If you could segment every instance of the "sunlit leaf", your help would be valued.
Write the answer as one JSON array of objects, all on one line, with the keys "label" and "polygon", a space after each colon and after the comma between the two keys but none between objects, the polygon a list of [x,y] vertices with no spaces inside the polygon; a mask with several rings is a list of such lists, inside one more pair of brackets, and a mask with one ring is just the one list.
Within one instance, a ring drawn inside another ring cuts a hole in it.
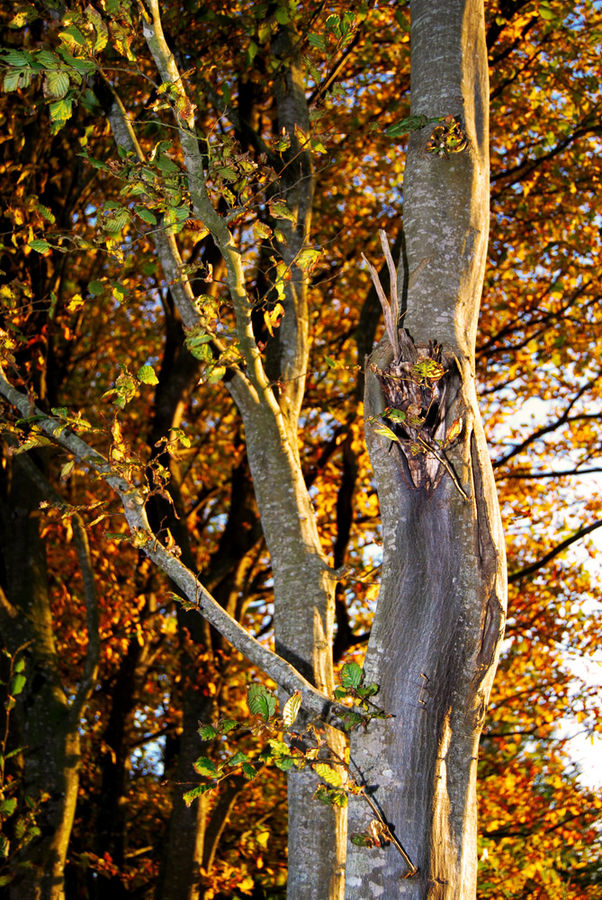
[{"label": "sunlit leaf", "polygon": [[397,435],[387,426],[381,423],[373,426],[374,432],[382,436],[387,438],[389,440],[397,443],[401,443]]},{"label": "sunlit leaf", "polygon": [[30,241],[28,246],[32,249],[40,253],[44,253],[51,249],[51,245],[47,241],[43,239],[37,239]]},{"label": "sunlit leaf", "polygon": [[192,789],[184,792],[183,797],[185,803],[187,807],[191,806],[195,799],[196,799],[209,791],[216,789],[216,785],[212,784],[202,784],[204,785],[199,785]]},{"label": "sunlit leaf", "polygon": [[302,696],[300,691],[295,691],[287,700],[282,710],[282,718],[284,726],[287,728],[294,724],[300,709],[302,700]]},{"label": "sunlit leaf", "polygon": [[152,366],[147,364],[140,367],[137,373],[137,377],[142,383],[150,385],[155,385],[159,383],[159,380]]},{"label": "sunlit leaf", "polygon": [[325,763],[315,763],[313,766],[314,771],[327,783],[335,787],[340,787],[343,783],[343,778],[340,772],[336,769]]},{"label": "sunlit leaf", "polygon": [[194,769],[199,774],[208,777],[215,777],[218,773],[217,767],[213,761],[207,757],[201,756],[194,763]]}]

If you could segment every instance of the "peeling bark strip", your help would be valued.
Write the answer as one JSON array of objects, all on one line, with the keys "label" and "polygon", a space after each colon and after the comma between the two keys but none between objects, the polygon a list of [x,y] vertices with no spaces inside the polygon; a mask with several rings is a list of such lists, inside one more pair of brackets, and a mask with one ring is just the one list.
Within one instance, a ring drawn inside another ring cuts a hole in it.
[{"label": "peeling bark strip", "polygon": [[444,458],[445,451],[460,435],[462,428],[461,420],[457,418],[450,423],[459,392],[461,377],[455,358],[445,353],[441,345],[432,340],[427,347],[417,346],[405,329],[398,329],[399,356],[382,370],[372,362],[368,366],[378,379],[388,405],[382,417],[388,421],[381,432],[395,440],[411,487],[425,490],[430,495],[438,486],[446,469],[464,495],[449,461]]}]

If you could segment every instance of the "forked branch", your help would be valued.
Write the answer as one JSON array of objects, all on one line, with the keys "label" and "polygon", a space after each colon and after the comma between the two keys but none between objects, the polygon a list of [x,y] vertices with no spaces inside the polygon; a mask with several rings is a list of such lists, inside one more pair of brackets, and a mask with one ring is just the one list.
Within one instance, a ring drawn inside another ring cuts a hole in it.
[{"label": "forked branch", "polygon": [[379,277],[378,272],[362,252],[362,257],[368,268],[378,297],[382,307],[386,332],[394,352],[394,361],[398,361],[400,357],[400,350],[398,334],[400,311],[397,284],[397,271],[392,257],[386,232],[381,229],[379,235],[384,255],[389,271],[391,289],[391,303],[387,298]]}]

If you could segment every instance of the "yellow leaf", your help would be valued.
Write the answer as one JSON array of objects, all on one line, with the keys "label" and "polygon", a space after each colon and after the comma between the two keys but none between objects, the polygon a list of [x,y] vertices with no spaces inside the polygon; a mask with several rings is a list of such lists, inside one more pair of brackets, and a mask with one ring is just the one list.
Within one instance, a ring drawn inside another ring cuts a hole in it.
[{"label": "yellow leaf", "polygon": [[343,784],[343,779],[340,773],[329,765],[325,763],[316,763],[313,767],[315,772],[327,783],[335,787],[339,787]]}]

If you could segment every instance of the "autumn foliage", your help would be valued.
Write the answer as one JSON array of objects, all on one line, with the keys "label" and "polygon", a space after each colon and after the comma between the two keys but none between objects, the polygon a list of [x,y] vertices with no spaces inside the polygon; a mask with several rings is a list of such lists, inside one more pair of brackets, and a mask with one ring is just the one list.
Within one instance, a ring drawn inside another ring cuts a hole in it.
[{"label": "autumn foliage", "polygon": [[[171,122],[191,113],[158,76],[144,41],[139,8],[125,0],[55,5],[10,1],[1,14],[0,281],[2,361],[13,383],[147,490],[151,525],[235,618],[266,644],[273,639],[272,579],[245,452],[244,429],[224,381],[239,355],[222,259],[206,227],[194,215]],[[511,599],[504,651],[480,748],[480,898],[593,898],[601,895],[600,798],[573,762],[576,732],[593,739],[599,730],[599,696],[584,666],[600,653],[599,570],[594,551],[599,511],[602,357],[600,196],[602,169],[601,89],[602,13],[594,0],[492,0],[486,4],[491,82],[491,236],[478,343],[478,380],[507,536]],[[117,497],[89,466],[68,457],[2,400],[0,595],[2,710],[0,733],[0,885],[19,879],[57,808],[66,751],[52,750],[51,729],[71,734],[77,766],[71,823],[66,823],[65,897],[170,897],[169,882],[192,841],[200,842],[200,897],[283,897],[286,881],[286,803],[283,771],[266,765],[252,781],[238,771],[188,806],[181,797],[199,783],[198,757],[260,752],[260,736],[251,729],[201,745],[197,723],[249,719],[246,685],[263,677],[182,599],[131,538]],[[404,3],[165,2],[162,23],[195,109],[211,199],[245,250],[256,337],[274,384],[282,378],[270,359],[283,327],[281,297],[291,271],[279,252],[291,213],[279,188],[282,163],[309,154],[315,175],[310,244],[295,263],[309,278],[310,365],[306,375],[298,450],[315,509],[324,553],[347,574],[337,589],[336,663],[361,662],[379,582],[380,542],[377,501],[363,439],[363,363],[383,325],[362,255],[380,260],[379,227],[387,230],[397,258],[401,254],[405,133],[394,127],[409,115],[409,12]],[[298,43],[311,124],[308,135],[282,135],[273,126],[280,58],[277,37],[285,27]],[[165,271],[156,232],[177,240],[183,270],[203,311],[204,330],[184,323],[173,298],[179,274]],[[117,146],[108,113],[117,96],[136,135],[138,151]],[[24,727],[37,696],[49,713],[39,734]]]}]

